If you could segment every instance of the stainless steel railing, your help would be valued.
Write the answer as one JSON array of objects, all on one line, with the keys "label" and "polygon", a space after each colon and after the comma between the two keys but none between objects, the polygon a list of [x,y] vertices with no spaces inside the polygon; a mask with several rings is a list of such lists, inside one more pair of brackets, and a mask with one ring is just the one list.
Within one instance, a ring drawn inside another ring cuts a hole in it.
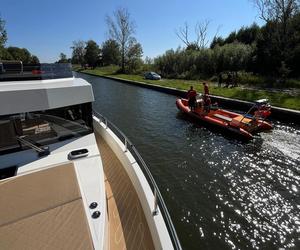
[{"label": "stainless steel railing", "polygon": [[93,114],[105,124],[105,129],[110,128],[124,144],[125,148],[124,152],[130,151],[130,152],[138,163],[142,170],[146,178],[153,193],[154,197],[153,216],[156,216],[158,213],[158,206],[160,209],[160,211],[164,219],[175,250],[181,250],[182,248],[179,240],[174,226],[167,208],[162,196],[156,183],[149,169],[141,156],[134,145],[120,129],[105,117],[99,113],[93,110]]}]

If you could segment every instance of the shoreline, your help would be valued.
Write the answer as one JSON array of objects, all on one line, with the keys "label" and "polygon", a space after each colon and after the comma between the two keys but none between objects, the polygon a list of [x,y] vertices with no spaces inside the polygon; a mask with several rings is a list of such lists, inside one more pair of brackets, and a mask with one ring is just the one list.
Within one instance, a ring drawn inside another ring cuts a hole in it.
[{"label": "shoreline", "polygon": [[[168,94],[180,97],[186,97],[186,91],[181,90],[174,88],[168,87],[164,87],[159,85],[136,81],[115,77],[107,76],[103,76],[91,73],[85,72],[75,71],[75,72],[102,78],[119,81],[124,83],[154,90]],[[284,121],[292,122],[300,125],[300,111],[296,110],[272,106],[272,112],[270,118],[273,118],[277,120]],[[243,111],[247,111],[253,104],[252,102],[236,99],[218,96],[210,95],[213,102],[218,102],[222,107],[227,108],[231,108],[236,109],[237,105],[239,110]]]}]

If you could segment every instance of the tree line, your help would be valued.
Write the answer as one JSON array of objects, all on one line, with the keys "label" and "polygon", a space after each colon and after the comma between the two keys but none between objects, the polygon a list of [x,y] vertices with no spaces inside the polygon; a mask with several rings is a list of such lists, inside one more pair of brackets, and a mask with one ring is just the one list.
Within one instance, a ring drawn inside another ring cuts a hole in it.
[{"label": "tree line", "polygon": [[196,38],[194,42],[189,39],[189,27],[186,22],[183,27],[176,30],[176,34],[185,46],[177,49],[170,49],[163,54],[153,59],[147,58],[143,62],[141,58],[143,52],[141,44],[137,42],[134,36],[136,26],[131,22],[129,12],[125,9],[118,9],[111,17],[107,16],[107,25],[110,38],[100,45],[91,40],[87,42],[79,41],[73,42],[72,62],[83,65],[88,64],[92,67],[114,64],[120,66],[120,71],[126,73],[138,72],[145,68],[158,71],[163,77],[170,78],[196,79],[205,78],[228,71],[241,71],[268,77],[272,76],[284,80],[288,77],[300,77],[300,72],[299,68],[300,58],[300,23],[299,0],[251,0],[257,8],[260,18],[266,22],[260,27],[255,23],[247,27],[242,27],[238,30],[232,32],[225,38],[215,35],[211,43],[208,43],[207,34],[209,24],[207,20],[195,26]]},{"label": "tree line", "polygon": [[[211,43],[208,43],[207,34],[209,22],[205,21],[195,26],[196,39],[192,42],[189,38],[189,27],[186,23],[176,31],[178,38],[186,45],[177,49],[170,49],[163,54],[153,59],[147,57],[143,62],[142,58],[143,52],[142,46],[135,37],[136,27],[127,9],[119,8],[110,16],[106,16],[107,29],[109,36],[107,40],[99,44],[93,40],[86,41],[78,40],[72,43],[72,57],[68,59],[64,53],[60,54],[58,62],[70,62],[92,68],[114,64],[120,66],[120,73],[137,73],[146,69],[158,71],[163,77],[170,78],[196,79],[205,78],[228,71],[241,71],[259,75],[276,77],[284,80],[289,77],[296,78],[300,76],[300,0],[251,0],[257,8],[260,18],[266,22],[261,27],[256,24],[233,31],[226,38],[215,35]],[[12,47],[4,47],[8,37],[5,28],[5,23],[0,17],[0,59],[13,59],[28,62],[38,61],[38,58],[30,54],[29,50]]]},{"label": "tree line", "polygon": [[[265,76],[271,76],[283,79],[290,77],[300,77],[300,22],[299,1],[295,0],[255,0],[253,1],[259,12],[261,18],[266,22],[261,28],[255,23],[248,27],[243,27],[236,31],[231,32],[227,37],[223,38],[219,36],[215,36],[209,47],[204,47],[205,36],[203,35],[207,28],[207,22],[202,28],[202,33],[198,31],[197,41],[191,43],[188,39],[188,26],[186,25],[177,32],[178,37],[183,41],[186,47],[175,50],[168,50],[162,55],[155,58],[154,64],[158,71],[166,77],[177,78],[195,79],[203,77],[209,77],[215,74],[226,71],[244,71]],[[198,41],[202,41],[201,45]]]},{"label": "tree line", "polygon": [[130,15],[127,9],[123,8],[119,8],[114,12],[112,16],[107,16],[106,20],[109,36],[110,37],[99,46],[95,41],[91,40],[86,42],[79,40],[73,42],[72,49],[72,55],[71,62],[74,64],[79,64],[83,67],[86,65],[93,68],[97,66],[104,66],[113,64],[120,66],[120,72],[125,73],[133,73],[137,71],[143,63],[141,58],[143,54],[142,44],[138,43],[134,36],[135,32],[135,23],[130,19]]},{"label": "tree line", "polygon": [[11,60],[22,61],[24,64],[39,63],[39,60],[37,56],[33,55],[25,48],[14,47],[12,46],[7,47],[5,46],[8,39],[7,30],[6,32],[5,26],[5,22],[0,16],[0,60]]}]

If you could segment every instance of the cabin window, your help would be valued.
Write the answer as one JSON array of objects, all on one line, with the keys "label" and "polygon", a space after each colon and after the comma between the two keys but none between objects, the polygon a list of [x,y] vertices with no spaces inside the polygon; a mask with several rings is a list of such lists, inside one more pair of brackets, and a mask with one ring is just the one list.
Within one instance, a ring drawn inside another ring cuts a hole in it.
[{"label": "cabin window", "polygon": [[20,138],[28,141],[38,146],[48,145],[53,143],[88,134],[92,132],[92,105],[90,103],[76,105],[54,109],[22,113],[6,116],[0,116],[0,154],[4,154],[26,149],[28,148],[20,142]]}]

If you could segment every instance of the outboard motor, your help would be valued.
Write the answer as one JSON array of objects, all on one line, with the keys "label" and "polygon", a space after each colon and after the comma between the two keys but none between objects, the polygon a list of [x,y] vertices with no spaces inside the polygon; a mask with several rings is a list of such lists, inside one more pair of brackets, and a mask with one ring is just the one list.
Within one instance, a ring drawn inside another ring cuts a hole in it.
[{"label": "outboard motor", "polygon": [[271,111],[271,106],[268,101],[268,99],[261,99],[257,101],[255,105],[257,109],[254,113],[254,118],[256,119],[260,119],[265,120],[269,115],[270,117]]}]

